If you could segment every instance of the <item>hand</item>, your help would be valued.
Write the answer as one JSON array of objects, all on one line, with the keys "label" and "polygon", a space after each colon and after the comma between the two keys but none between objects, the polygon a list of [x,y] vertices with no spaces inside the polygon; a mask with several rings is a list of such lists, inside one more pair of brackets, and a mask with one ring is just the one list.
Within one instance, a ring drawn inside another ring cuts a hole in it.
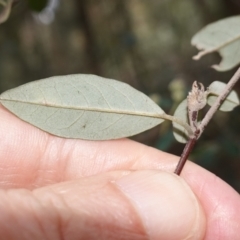
[{"label": "hand", "polygon": [[174,156],[129,140],[102,141],[98,142],[58,138],[50,135],[20,120],[0,106],[0,137],[1,141],[0,162],[0,235],[2,240],[51,239],[68,239],[72,240],[83,239],[131,239],[175,239],[211,239],[239,239],[240,219],[240,197],[232,188],[214,175],[192,163],[188,162],[180,178],[172,173],[177,163],[179,157]]}]

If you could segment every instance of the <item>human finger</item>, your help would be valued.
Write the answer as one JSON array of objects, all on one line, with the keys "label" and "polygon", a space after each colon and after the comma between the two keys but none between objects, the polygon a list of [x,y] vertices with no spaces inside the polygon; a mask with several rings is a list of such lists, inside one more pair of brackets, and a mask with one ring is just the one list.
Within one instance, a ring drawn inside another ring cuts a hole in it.
[{"label": "human finger", "polygon": [[127,239],[131,240],[144,239],[175,239],[192,239],[197,240],[203,239],[205,232],[205,216],[202,208],[198,200],[184,180],[176,175],[160,171],[120,171],[102,174],[73,181],[70,181],[40,188],[33,191],[16,189],[12,190],[0,190],[0,231],[1,239],[15,240],[16,239],[49,239],[53,240],[58,239],[105,239]]}]

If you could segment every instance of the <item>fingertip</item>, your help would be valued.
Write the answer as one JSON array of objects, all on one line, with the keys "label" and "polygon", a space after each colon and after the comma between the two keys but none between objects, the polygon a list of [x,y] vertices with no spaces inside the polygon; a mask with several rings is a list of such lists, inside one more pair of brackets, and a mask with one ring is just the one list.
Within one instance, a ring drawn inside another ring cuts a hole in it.
[{"label": "fingertip", "polygon": [[137,171],[139,172],[134,172],[118,180],[117,183],[122,191],[129,199],[142,221],[149,239],[195,239],[193,240],[203,239],[206,229],[206,221],[204,212],[198,200],[184,180],[176,175],[164,172],[154,171]]}]

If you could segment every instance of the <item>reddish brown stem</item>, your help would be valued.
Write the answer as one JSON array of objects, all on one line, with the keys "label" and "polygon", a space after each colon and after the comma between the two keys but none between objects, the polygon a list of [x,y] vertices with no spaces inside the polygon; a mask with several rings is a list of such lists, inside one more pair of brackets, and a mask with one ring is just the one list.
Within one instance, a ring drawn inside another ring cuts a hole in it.
[{"label": "reddish brown stem", "polygon": [[195,136],[194,138],[190,138],[185,146],[182,154],[179,161],[177,166],[174,172],[175,174],[180,175],[181,172],[186,162],[188,157],[194,146],[197,140],[197,139]]},{"label": "reddish brown stem", "polygon": [[[219,107],[224,101],[234,86],[240,78],[240,68],[239,68],[227,84],[225,88],[221,94],[220,94],[215,102],[211,107],[205,116],[195,132],[193,137],[190,138],[185,146],[177,166],[174,172],[179,176],[186,162],[188,157],[194,146],[197,140],[201,135],[207,125],[213,116],[216,111],[217,111]],[[191,121],[193,122],[194,120],[195,119],[191,119]]]},{"label": "reddish brown stem", "polygon": [[200,132],[201,133],[197,136],[200,137],[200,136],[209,122],[212,118],[215,113],[231,91],[232,89],[240,78],[240,68],[238,68],[238,69],[233,76],[229,81],[226,86],[224,90],[222,92],[218,97],[214,104],[211,107],[203,119],[198,128]]}]

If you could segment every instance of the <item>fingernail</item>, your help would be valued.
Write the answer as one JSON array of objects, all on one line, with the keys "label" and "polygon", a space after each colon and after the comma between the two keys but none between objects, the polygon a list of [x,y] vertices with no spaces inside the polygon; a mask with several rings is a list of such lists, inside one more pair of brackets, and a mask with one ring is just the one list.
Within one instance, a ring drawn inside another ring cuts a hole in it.
[{"label": "fingernail", "polygon": [[142,221],[143,226],[149,239],[162,239],[166,240],[171,239],[202,239],[205,231],[205,216],[201,207],[197,199],[187,184],[179,177],[173,174],[157,171],[136,171],[117,180],[116,184],[127,197]]}]

